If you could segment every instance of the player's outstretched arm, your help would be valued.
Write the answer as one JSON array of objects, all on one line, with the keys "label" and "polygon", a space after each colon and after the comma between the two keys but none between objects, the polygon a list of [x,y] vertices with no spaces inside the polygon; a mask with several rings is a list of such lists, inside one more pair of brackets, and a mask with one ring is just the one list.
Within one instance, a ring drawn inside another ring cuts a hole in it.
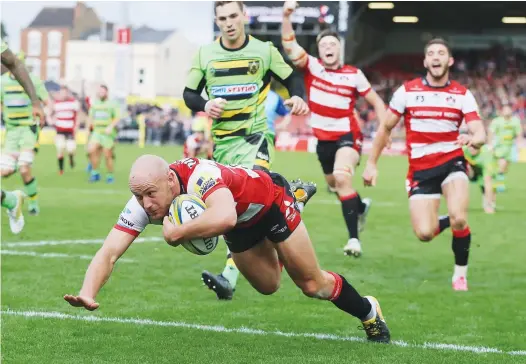
[{"label": "player's outstretched arm", "polygon": [[298,6],[296,1],[285,1],[284,6],[283,12],[282,31],[282,44],[287,55],[295,66],[299,68],[303,68],[306,66],[308,59],[308,55],[304,49],[298,44],[296,40],[295,35],[290,17],[294,11]]},{"label": "player's outstretched arm", "polygon": [[234,228],[237,222],[237,216],[234,199],[229,189],[225,188],[218,188],[205,199],[207,209],[198,217],[181,225],[177,226],[173,224],[165,217],[163,225],[163,231],[166,242],[172,246],[176,246],[183,242],[195,238],[204,238],[220,236]]},{"label": "player's outstretched arm", "polygon": [[371,89],[365,96],[366,101],[373,107],[377,116],[378,120],[384,120],[386,116],[386,112],[387,112],[385,103],[384,102],[375,90]]},{"label": "player's outstretched arm", "polygon": [[92,260],[87,270],[83,284],[78,296],[66,294],[63,298],[74,307],[83,307],[88,310],[95,310],[100,306],[95,300],[97,294],[109,278],[116,262],[128,248],[134,240],[135,236],[123,231],[113,228],[106,238],[102,246]]}]

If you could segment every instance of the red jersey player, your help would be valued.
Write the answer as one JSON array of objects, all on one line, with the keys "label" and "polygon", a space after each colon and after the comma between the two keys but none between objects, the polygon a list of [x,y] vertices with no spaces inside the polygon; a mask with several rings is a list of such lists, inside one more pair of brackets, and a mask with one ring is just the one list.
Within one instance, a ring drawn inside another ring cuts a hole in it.
[{"label": "red jersey player", "polygon": [[327,30],[318,35],[317,40],[319,59],[309,55],[305,51],[296,41],[290,17],[297,5],[297,1],[285,1],[282,27],[282,41],[285,51],[296,67],[302,70],[304,74],[309,107],[311,111],[310,124],[317,139],[317,155],[327,182],[332,191],[336,191],[341,202],[342,210],[349,234],[349,239],[344,249],[345,254],[357,257],[361,256],[362,250],[358,234],[359,229],[362,231],[371,202],[370,198],[362,200],[352,184],[352,177],[360,159],[363,139],[361,129],[354,114],[354,107],[358,97],[364,97],[374,108],[380,119],[385,112],[385,104],[373,89],[360,69],[340,63],[341,44],[337,33]]},{"label": "red jersey player", "polygon": [[[365,185],[375,185],[377,174],[376,163],[386,143],[391,131],[402,117],[404,121],[409,161],[409,169],[406,182],[406,186],[409,197],[411,220],[416,236],[422,241],[428,242],[450,225],[454,234],[452,246],[455,258],[455,265],[452,283],[454,290],[467,290],[467,267],[471,236],[467,220],[469,189],[466,165],[462,148],[463,145],[479,148],[484,144],[486,136],[483,124],[478,114],[476,102],[471,92],[459,83],[449,80],[449,69],[454,63],[448,44],[442,39],[438,38],[430,41],[426,46],[424,65],[427,70],[426,76],[406,82],[393,95],[386,117],[382,120],[373,143],[373,148],[363,175]],[[441,194],[446,200],[449,216],[438,217]],[[470,135],[459,135],[459,127],[464,119],[467,124]]]},{"label": "red jersey player", "polygon": [[[133,196],[128,202],[116,224],[93,259],[87,271],[83,286],[78,296],[65,295],[64,299],[72,305],[92,310],[98,308],[95,298],[100,289],[108,279],[114,264],[127,249],[147,224],[163,224],[163,235],[168,244],[175,246],[186,240],[224,235],[235,262],[240,271],[257,291],[266,295],[276,292],[280,284],[281,275],[280,260],[298,287],[309,297],[330,301],[340,309],[360,319],[370,341],[389,342],[390,335],[377,300],[370,296],[362,297],[340,274],[320,270],[313,247],[287,180],[281,175],[265,171],[222,165],[212,161],[189,158],[169,164],[161,158],[153,155],[145,155],[136,160],[131,170],[129,184]],[[195,219],[178,226],[169,222],[167,215],[173,199],[183,193],[194,194],[206,202],[207,209]]]},{"label": "red jersey player", "polygon": [[67,151],[69,158],[71,168],[74,168],[74,157],[76,149],[75,133],[77,129],[77,118],[80,108],[80,104],[75,98],[71,96],[66,86],[65,85],[61,85],[57,98],[52,104],[52,115],[56,131],[56,135],[55,142],[57,150],[57,155],[59,167],[59,173],[63,175],[64,167],[64,152]]}]

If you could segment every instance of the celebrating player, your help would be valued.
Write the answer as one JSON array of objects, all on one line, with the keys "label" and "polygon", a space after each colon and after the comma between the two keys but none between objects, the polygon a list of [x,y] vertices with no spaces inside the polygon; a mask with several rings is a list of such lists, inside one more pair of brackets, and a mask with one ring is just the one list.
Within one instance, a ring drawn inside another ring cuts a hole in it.
[{"label": "celebrating player", "polygon": [[[83,285],[78,296],[65,295],[64,299],[72,305],[92,310],[100,307],[94,298],[109,277],[115,263],[148,223],[162,224],[165,240],[175,247],[186,240],[224,235],[235,262],[244,276],[258,292],[269,296],[278,290],[281,277],[280,261],[296,285],[309,297],[330,301],[340,309],[360,319],[366,332],[368,340],[378,342],[389,342],[390,335],[377,300],[370,296],[362,297],[344,277],[336,273],[321,270],[305,226],[302,222],[295,198],[286,179],[278,174],[260,170],[225,166],[215,162],[191,158],[178,161],[170,165],[160,157],[147,154],[137,159],[131,169],[129,183],[130,189],[134,196],[129,200],[118,221],[93,259],[87,271]],[[178,226],[169,222],[167,215],[173,199],[183,193],[195,194],[206,203],[207,209],[197,218]]]},{"label": "celebrating player", "polygon": [[505,188],[504,180],[505,178],[505,173],[507,173],[509,164],[512,161],[513,149],[515,142],[518,147],[522,140],[522,130],[520,120],[517,116],[513,116],[513,109],[508,105],[504,105],[501,112],[501,116],[497,117],[491,122],[490,129],[490,144],[494,151],[494,154],[498,161],[498,171],[497,180],[498,184],[497,189],[502,192]]},{"label": "celebrating player", "polygon": [[[186,105],[195,112],[204,111],[213,119],[212,132],[214,146],[213,159],[221,163],[239,165],[249,168],[270,168],[274,151],[268,130],[265,109],[265,101],[270,88],[271,77],[275,78],[287,88],[292,97],[284,102],[294,115],[307,115],[309,106],[299,97],[302,93],[301,83],[291,76],[293,70],[283,59],[278,50],[269,42],[263,42],[245,33],[245,14],[242,1],[217,1],[214,5],[216,23],[221,32],[221,37],[213,43],[200,48],[194,59],[183,95]],[[221,275],[215,275],[205,271],[202,276],[203,280],[217,295],[219,299],[231,299],[236,285],[239,272],[228,251],[226,267]],[[296,196],[302,204],[303,190],[299,183],[291,186],[298,191]],[[200,95],[205,87],[210,100],[206,100]]]},{"label": "celebrating player", "polygon": [[64,171],[64,154],[65,150],[69,156],[70,167],[73,169],[75,164],[74,159],[76,148],[75,133],[78,127],[77,119],[80,108],[80,104],[75,98],[70,95],[69,91],[65,85],[61,85],[57,98],[52,104],[52,117],[56,131],[56,136],[55,141],[57,152],[57,156],[59,168],[59,174],[62,175]]},{"label": "celebrating player", "polygon": [[87,129],[89,130],[93,127],[88,144],[88,151],[90,160],[91,168],[90,182],[96,182],[100,180],[100,174],[98,169],[100,161],[102,151],[105,157],[107,171],[106,182],[111,184],[114,180],[113,172],[114,168],[113,148],[115,143],[115,128],[120,119],[120,111],[117,103],[108,99],[108,87],[102,84],[99,88],[98,99],[91,103],[88,118]]},{"label": "celebrating player", "polygon": [[[1,79],[0,101],[2,105],[3,117],[6,124],[6,132],[3,151],[1,158],[1,176],[6,177],[12,175],[18,169],[25,186],[25,193],[29,198],[28,208],[30,215],[37,215],[39,212],[37,180],[32,176],[32,166],[34,159],[34,150],[38,137],[38,129],[45,124],[45,118],[41,102],[48,103],[48,94],[42,81],[37,77],[29,75],[22,60],[17,58],[2,40],[2,51],[1,56],[2,62],[9,70]],[[2,198],[10,207],[15,200],[11,197]],[[17,213],[17,220],[21,221],[21,215]],[[17,199],[20,203],[20,193]],[[23,227],[23,222],[17,225]]]},{"label": "celebrating player", "polygon": [[362,200],[352,184],[352,177],[360,159],[363,137],[354,113],[354,106],[358,97],[362,96],[373,106],[379,118],[382,118],[385,112],[385,104],[372,88],[362,71],[352,66],[341,64],[341,44],[337,33],[326,29],[317,36],[317,43],[320,59],[310,56],[297,42],[290,17],[297,5],[297,1],[285,1],[282,28],[282,44],[293,64],[304,72],[309,105],[311,111],[310,122],[315,136],[318,140],[317,154],[328,185],[335,189],[340,199],[344,218],[350,238],[344,248],[345,254],[357,257],[361,255],[362,249],[358,234],[358,224],[360,219],[363,227],[371,202],[370,198]]},{"label": "celebrating player", "polygon": [[[409,196],[411,220],[415,234],[421,241],[428,242],[443,230],[451,225],[453,232],[452,248],[455,256],[455,264],[452,282],[453,289],[464,291],[468,289],[467,280],[467,269],[471,235],[467,220],[467,212],[469,196],[468,178],[466,174],[466,162],[462,149],[464,145],[478,149],[484,144],[486,135],[483,124],[478,114],[476,102],[471,92],[459,83],[449,80],[449,69],[454,62],[449,46],[443,39],[437,38],[428,42],[425,48],[424,66],[428,69],[426,76],[404,83],[393,95],[386,117],[382,119],[373,143],[372,151],[363,174],[365,185],[375,185],[377,176],[376,162],[386,144],[391,131],[402,116],[405,124],[409,162],[409,169],[406,182],[406,186]],[[439,218],[438,213],[441,194],[446,198],[449,216]],[[470,134],[459,135],[459,126],[465,120]]]}]

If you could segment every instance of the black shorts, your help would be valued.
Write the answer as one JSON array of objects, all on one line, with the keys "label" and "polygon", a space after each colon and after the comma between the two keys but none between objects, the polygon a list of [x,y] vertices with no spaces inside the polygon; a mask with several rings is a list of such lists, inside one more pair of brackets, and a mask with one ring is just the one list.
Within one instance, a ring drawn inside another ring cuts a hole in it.
[{"label": "black shorts", "polygon": [[231,252],[236,253],[241,253],[250,249],[260,243],[266,238],[275,243],[279,243],[285,241],[293,232],[297,228],[301,221],[300,211],[296,203],[294,195],[290,189],[290,185],[284,177],[276,173],[268,172],[274,183],[274,192],[275,200],[271,206],[260,219],[253,225],[245,227],[238,227],[225,234],[224,238]]},{"label": "black shorts", "polygon": [[72,132],[64,131],[57,131],[56,134],[58,135],[62,135],[64,136],[66,140],[75,140],[75,135],[73,131]]},{"label": "black shorts", "polygon": [[340,139],[335,141],[323,141],[319,140],[317,144],[316,151],[320,163],[323,171],[325,175],[329,175],[333,173],[334,165],[335,161],[335,157],[338,150],[343,147],[350,147],[354,149],[361,155],[362,148],[362,144],[363,140],[361,134],[351,132],[340,137]]},{"label": "black shorts", "polygon": [[463,178],[468,179],[467,174],[467,163],[464,157],[457,157],[439,166],[424,170],[409,172],[406,181],[406,188],[410,199],[426,198],[431,199],[440,198],[442,193],[442,186],[451,180],[457,178]]}]

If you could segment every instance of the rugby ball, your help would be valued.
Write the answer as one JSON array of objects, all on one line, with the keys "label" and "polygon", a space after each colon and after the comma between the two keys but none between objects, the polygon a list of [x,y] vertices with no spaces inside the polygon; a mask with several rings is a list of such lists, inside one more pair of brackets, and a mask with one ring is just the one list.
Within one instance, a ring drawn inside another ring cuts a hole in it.
[{"label": "rugby ball", "polygon": [[[193,195],[187,194],[182,194],[173,200],[169,210],[169,219],[173,224],[180,225],[186,222],[194,219],[201,215],[206,208],[205,203],[199,198]],[[214,237],[212,238],[198,238],[186,241],[181,244],[185,249],[197,255],[206,255],[212,252],[216,247],[218,243],[218,237]]]}]

